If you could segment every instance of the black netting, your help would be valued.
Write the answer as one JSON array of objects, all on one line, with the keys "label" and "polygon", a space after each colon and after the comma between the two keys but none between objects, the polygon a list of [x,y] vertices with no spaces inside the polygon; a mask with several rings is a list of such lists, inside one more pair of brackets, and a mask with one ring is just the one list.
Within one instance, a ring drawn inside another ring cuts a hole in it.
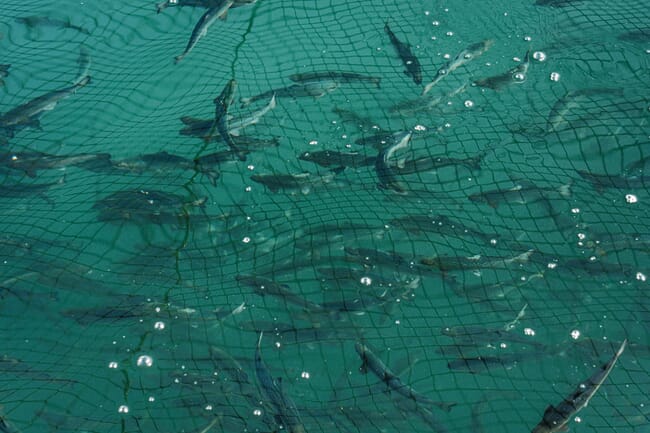
[{"label": "black netting", "polygon": [[[503,2],[171,1],[157,15],[155,2],[65,2],[5,0],[0,28],[0,153],[1,349],[0,430],[7,432],[58,431],[114,432],[163,431],[209,432],[532,431],[551,404],[575,431],[644,432],[649,426],[650,306],[647,296],[649,237],[648,208],[650,8],[643,2],[540,0],[515,4]],[[226,10],[180,61],[195,25]],[[591,401],[588,394],[605,376],[597,374],[626,340],[628,346]],[[235,80],[232,102],[226,89]],[[535,431],[557,431],[548,425]]]}]

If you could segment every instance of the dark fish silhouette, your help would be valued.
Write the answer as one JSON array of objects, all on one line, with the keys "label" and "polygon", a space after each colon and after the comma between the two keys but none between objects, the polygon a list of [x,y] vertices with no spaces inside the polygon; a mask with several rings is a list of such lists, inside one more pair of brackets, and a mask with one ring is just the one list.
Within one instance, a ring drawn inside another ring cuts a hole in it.
[{"label": "dark fish silhouette", "polygon": [[421,66],[418,59],[412,52],[409,44],[400,41],[390,28],[387,21],[384,28],[390,39],[391,43],[397,52],[398,55],[404,64],[406,68],[404,72],[406,75],[411,77],[416,84],[420,85],[422,82],[422,73]]}]

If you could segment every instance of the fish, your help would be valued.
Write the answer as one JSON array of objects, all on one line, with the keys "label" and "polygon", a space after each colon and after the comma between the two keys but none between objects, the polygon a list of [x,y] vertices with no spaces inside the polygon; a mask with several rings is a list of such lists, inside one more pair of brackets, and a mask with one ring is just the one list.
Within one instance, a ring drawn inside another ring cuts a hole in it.
[{"label": "fish", "polygon": [[404,175],[439,169],[448,166],[463,166],[471,170],[480,170],[481,168],[480,164],[487,153],[483,152],[475,156],[464,158],[454,158],[438,155],[423,157],[407,160],[400,160],[394,170],[398,175]]},{"label": "fish", "polygon": [[[186,6],[191,7],[199,7],[208,8],[216,6],[220,4],[222,0],[166,0],[161,2],[156,5],[157,12],[158,14],[168,7],[173,6],[182,7]],[[235,0],[231,8],[234,8],[254,3],[258,0]],[[225,19],[225,15],[224,17],[220,17],[221,19]]]},{"label": "fish", "polygon": [[461,325],[442,328],[441,333],[452,338],[458,343],[465,345],[474,345],[499,347],[503,342],[512,343],[519,343],[528,345],[542,349],[546,347],[544,344],[534,340],[533,336],[523,336],[503,328],[490,328],[479,326],[471,326]]},{"label": "fish", "polygon": [[462,358],[455,359],[448,362],[448,368],[453,371],[461,371],[473,374],[478,374],[496,367],[504,368],[508,370],[513,368],[522,361],[533,359],[538,359],[549,354],[543,351],[535,350],[533,351],[508,354],[497,356],[482,356]]},{"label": "fish", "polygon": [[179,170],[190,170],[202,173],[206,176],[212,185],[216,185],[216,182],[220,175],[219,171],[215,170],[211,165],[199,163],[191,159],[161,151],[156,153],[137,155],[139,156],[113,162],[112,168],[119,171],[124,171],[134,173],[154,172],[163,173]]},{"label": "fish", "polygon": [[29,177],[35,178],[38,170],[55,169],[59,169],[71,166],[82,166],[87,163],[100,160],[103,161],[110,161],[110,154],[106,153],[87,153],[67,155],[56,155],[34,151],[27,151],[23,152],[0,152],[0,166],[13,170],[21,171]]},{"label": "fish", "polygon": [[500,203],[508,203],[527,204],[544,198],[547,193],[558,193],[563,197],[571,197],[571,183],[566,184],[556,188],[550,187],[539,187],[528,181],[521,180],[515,181],[516,185],[512,188],[504,190],[494,190],[472,194],[467,198],[471,201],[481,203],[485,203],[494,208],[498,207]]},{"label": "fish", "polygon": [[299,83],[318,81],[334,81],[340,84],[345,83],[364,82],[368,82],[374,85],[378,88],[380,88],[380,84],[381,78],[352,72],[334,71],[319,71],[317,72],[310,72],[293,74],[288,77],[291,81]]},{"label": "fish", "polygon": [[468,63],[474,59],[479,57],[491,47],[494,41],[489,39],[487,39],[480,42],[469,45],[437,71],[436,75],[430,83],[425,86],[422,95],[424,95],[430,91],[438,82],[458,68]]},{"label": "fish", "polygon": [[420,85],[422,82],[422,71],[420,63],[416,56],[413,53],[409,44],[400,41],[390,28],[388,22],[385,22],[384,30],[389,37],[390,41],[406,68],[404,73],[412,78],[415,84]]},{"label": "fish", "polygon": [[14,131],[27,127],[40,128],[39,117],[47,111],[53,110],[58,102],[68,97],[76,92],[76,91],[90,83],[90,76],[86,75],[78,80],[76,83],[68,87],[46,93],[14,108],[0,116],[0,129],[4,129],[9,135],[9,137],[13,137]]},{"label": "fish", "polygon": [[370,370],[391,390],[402,396],[415,402],[427,406],[436,406],[444,411],[449,412],[456,403],[442,402],[435,401],[425,396],[406,384],[393,372],[372,352],[370,348],[357,340],[355,344],[355,350],[362,360],[362,364],[360,370],[363,372]]},{"label": "fish", "polygon": [[227,145],[237,156],[240,161],[246,161],[246,153],[241,150],[233,140],[229,130],[228,111],[234,100],[234,95],[237,83],[235,79],[231,79],[226,85],[220,95],[214,99],[215,109],[215,118],[208,132],[204,138],[206,144],[210,142],[216,130]]},{"label": "fish", "polygon": [[396,151],[408,147],[412,134],[411,132],[403,132],[401,138],[395,143],[388,146],[379,153],[375,161],[375,171],[379,182],[378,186],[382,189],[388,189],[400,194],[405,194],[408,192],[406,187],[402,183],[397,180],[394,168],[395,165],[391,160]]},{"label": "fish", "polygon": [[578,412],[588,405],[588,403],[605,381],[625,349],[628,341],[624,340],[612,358],[582,383],[566,398],[561,403],[556,406],[550,405],[546,408],[541,421],[533,428],[532,433],[552,433],[566,430],[567,425],[575,416]]},{"label": "fish", "polygon": [[236,276],[236,280],[240,283],[252,288],[256,294],[263,296],[270,295],[284,299],[285,302],[293,304],[311,312],[320,312],[324,311],[323,306],[308,300],[301,296],[291,291],[287,286],[265,278],[263,277],[248,275],[240,275],[242,274]]},{"label": "fish", "polygon": [[[274,94],[268,104],[262,108],[246,116],[236,118],[227,114],[227,121],[228,131],[231,136],[240,136],[242,129],[258,123],[262,117],[277,106],[275,95]],[[204,138],[208,133],[214,121],[213,119],[200,119],[188,116],[182,116],[180,119],[182,123],[186,125],[179,133],[185,135]]]},{"label": "fish", "polygon": [[317,341],[321,342],[331,340],[334,342],[359,338],[360,331],[356,329],[333,327],[335,326],[324,326],[320,323],[310,326],[297,326],[293,324],[274,321],[269,321],[255,320],[247,322],[241,322],[236,325],[239,329],[258,333],[262,332],[271,334],[282,342],[282,344],[294,344],[307,343]]},{"label": "fish", "polygon": [[0,198],[21,198],[34,195],[38,196],[45,201],[53,205],[53,203],[44,193],[52,187],[64,184],[65,182],[65,176],[62,176],[60,179],[54,182],[33,184],[19,183],[12,184],[10,183],[3,183],[0,189]]},{"label": "fish", "polygon": [[90,69],[92,62],[90,54],[87,48],[83,45],[80,45],[80,51],[79,56],[77,60],[78,66],[79,64],[79,69],[75,83],[78,82],[90,74]]},{"label": "fish", "polygon": [[271,97],[274,95],[279,98],[287,98],[310,97],[319,98],[335,90],[339,84],[333,80],[316,80],[297,83],[287,87],[274,89],[262,93],[252,97],[244,98],[240,98],[240,103],[242,108],[247,106],[254,102]]},{"label": "fish", "polygon": [[1,78],[7,77],[9,74],[9,68],[12,66],[9,64],[0,64],[0,86],[4,86],[4,80]]},{"label": "fish", "polygon": [[468,257],[458,256],[436,256],[428,258],[424,258],[420,260],[421,264],[433,267],[443,272],[447,272],[457,270],[471,270],[487,268],[490,269],[504,269],[508,268],[513,264],[517,264],[526,263],[535,251],[532,249],[513,257],[506,257],[477,255]]},{"label": "fish", "polygon": [[457,284],[453,286],[454,292],[459,296],[464,297],[473,302],[491,302],[506,299],[511,292],[516,291],[526,285],[532,280],[543,277],[543,273],[541,272],[525,277],[517,277],[505,280],[501,280],[491,283],[484,283],[468,285],[462,284]]},{"label": "fish", "polygon": [[650,162],[650,156],[644,156],[637,160],[632,162],[625,165],[622,176],[626,177],[631,177],[644,174]]},{"label": "fish", "polygon": [[347,123],[353,123],[358,128],[363,131],[377,131],[383,129],[378,126],[376,122],[369,118],[365,117],[359,115],[353,111],[340,108],[336,106],[332,108],[332,112],[338,115],[342,122]]},{"label": "fish", "polygon": [[360,152],[343,152],[331,150],[324,150],[322,151],[308,151],[304,152],[298,156],[298,159],[305,161],[312,162],[322,167],[345,167],[358,168],[372,165],[375,163],[376,157],[370,156]]},{"label": "fish", "polygon": [[614,252],[628,250],[633,250],[646,252],[650,252],[650,233],[610,233],[606,232],[594,235],[584,243],[586,247],[592,249],[601,256]]},{"label": "fish", "polygon": [[562,8],[574,5],[574,4],[582,2],[584,0],[536,0],[534,4],[536,6],[543,6],[555,8]]},{"label": "fish", "polygon": [[65,20],[61,19],[44,16],[27,16],[25,17],[20,17],[16,18],[17,22],[25,25],[30,28],[46,26],[49,27],[55,27],[65,29],[72,29],[84,34],[90,35],[90,31],[80,26],[75,25],[71,23],[69,19]]},{"label": "fish", "polygon": [[584,179],[590,182],[596,191],[601,192],[605,189],[644,189],[650,186],[650,176],[636,175],[627,176],[600,174],[592,173],[582,170],[577,170],[577,173]]},{"label": "fish", "polygon": [[567,92],[566,94],[555,102],[548,115],[546,125],[546,132],[556,132],[571,128],[571,123],[567,116],[577,108],[581,108],[581,101],[600,95],[624,96],[623,88],[585,88]]},{"label": "fish", "polygon": [[424,232],[459,237],[470,237],[481,240],[488,244],[493,244],[500,236],[497,234],[488,234],[476,229],[469,227],[442,214],[428,215],[408,215],[398,218],[394,218],[389,221],[390,225],[401,229],[407,232],[418,236]]},{"label": "fish", "polygon": [[288,433],[305,433],[305,429],[297,408],[290,396],[284,392],[280,378],[274,379],[271,375],[269,370],[262,358],[261,349],[261,345],[263,333],[261,332],[259,337],[255,354],[255,369],[258,382],[263,393],[269,400],[271,404],[275,409],[275,414],[276,418]]},{"label": "fish", "polygon": [[187,56],[197,44],[200,39],[206,35],[209,28],[218,19],[226,16],[227,12],[234,2],[233,0],[223,0],[210,7],[209,7],[196,24],[193,30],[189,41],[183,53],[175,57],[175,63],[177,64]]},{"label": "fish", "polygon": [[641,43],[646,43],[650,42],[650,27],[647,27],[639,29],[622,33],[617,36],[617,39],[623,41]]},{"label": "fish", "polygon": [[474,85],[481,87],[489,88],[498,91],[512,84],[520,84],[524,82],[530,65],[530,50],[528,50],[525,55],[524,60],[518,65],[502,74],[484,78],[474,81]]},{"label": "fish", "polygon": [[346,255],[346,260],[352,262],[361,264],[368,267],[381,267],[390,268],[396,271],[418,276],[422,275],[441,276],[438,271],[430,267],[421,265],[417,261],[409,259],[394,251],[386,251],[374,249],[349,247],[347,246],[343,248]]},{"label": "fish", "polygon": [[292,174],[269,173],[263,174],[255,174],[250,177],[254,182],[262,184],[268,188],[271,192],[288,191],[300,191],[304,194],[308,193],[315,187],[331,183],[335,178],[337,174],[343,171],[344,167],[339,167],[323,175],[317,175],[307,172]]},{"label": "fish", "polygon": [[[111,222],[130,221],[138,223],[178,224],[189,218],[190,222],[200,220],[205,215],[192,215],[188,211],[194,208],[202,208],[207,200],[206,196],[196,199],[188,199],[179,195],[157,190],[134,189],[117,191],[99,200],[91,207],[99,213],[98,220]],[[205,221],[209,223],[210,219],[206,216]]]},{"label": "fish", "polygon": [[414,99],[404,101],[390,107],[389,112],[392,114],[402,116],[409,116],[423,112],[430,112],[433,108],[437,106],[442,102],[464,92],[468,87],[468,83],[463,83],[462,85],[450,92],[435,96],[422,95]]}]

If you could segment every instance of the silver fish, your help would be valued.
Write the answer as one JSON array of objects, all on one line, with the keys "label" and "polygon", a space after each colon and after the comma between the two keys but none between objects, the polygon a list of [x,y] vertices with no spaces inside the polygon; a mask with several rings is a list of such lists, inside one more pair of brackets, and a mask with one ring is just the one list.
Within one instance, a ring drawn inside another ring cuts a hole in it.
[{"label": "silver fish", "polygon": [[79,89],[87,85],[90,81],[90,76],[86,75],[80,79],[73,85],[62,89],[49,92],[34,99],[24,104],[18,106],[0,116],[0,129],[5,129],[11,138],[14,131],[25,127],[31,127],[40,128],[40,123],[38,119],[42,114],[55,108],[57,103],[73,94]]},{"label": "silver fish", "polygon": [[498,91],[512,84],[518,84],[523,83],[526,79],[526,75],[530,65],[530,50],[527,51],[523,61],[515,67],[502,74],[484,78],[474,81],[474,84],[480,87],[486,87]]},{"label": "silver fish", "polygon": [[206,144],[210,142],[216,129],[223,140],[234,153],[236,154],[240,161],[246,161],[246,153],[239,149],[237,143],[233,140],[229,130],[228,111],[234,100],[234,95],[237,84],[236,80],[231,79],[226,85],[220,95],[214,99],[215,109],[215,117],[210,129],[204,138]]},{"label": "silver fish", "polygon": [[201,17],[193,29],[190,39],[183,53],[175,57],[175,63],[180,62],[196,45],[200,39],[206,35],[209,28],[216,20],[226,15],[229,9],[233,4],[234,0],[223,0],[220,4],[209,8]]},{"label": "silver fish", "polygon": [[110,154],[105,153],[93,154],[89,153],[68,155],[54,155],[40,152],[30,151],[25,152],[0,152],[0,165],[10,169],[24,172],[29,177],[35,178],[38,170],[65,168],[71,166],[81,166],[98,161],[110,162]]},{"label": "silver fish", "polygon": [[571,184],[569,183],[556,188],[552,187],[539,187],[528,181],[522,180],[518,180],[514,187],[506,190],[494,190],[473,194],[467,197],[470,201],[485,203],[496,209],[500,203],[511,203],[526,204],[543,199],[547,193],[558,193],[563,197],[571,197]]},{"label": "silver fish", "polygon": [[468,257],[456,256],[438,256],[420,259],[421,264],[433,267],[443,272],[458,270],[470,270],[487,268],[492,269],[504,269],[508,268],[513,264],[519,264],[528,262],[530,257],[535,251],[532,249],[513,257],[504,257],[477,255]]},{"label": "silver fish", "polygon": [[361,74],[352,72],[332,71],[319,71],[317,72],[297,73],[289,76],[290,80],[298,83],[318,81],[334,81],[338,83],[367,82],[373,84],[379,89],[381,78]]},{"label": "silver fish", "polygon": [[422,95],[424,95],[430,91],[439,81],[458,68],[468,63],[481,55],[489,49],[493,44],[493,40],[488,39],[477,43],[470,45],[464,49],[453,59],[440,68],[432,81],[424,87]]},{"label": "silver fish", "polygon": [[262,99],[266,99],[274,95],[279,98],[284,97],[294,98],[301,97],[310,97],[319,98],[335,90],[339,84],[333,80],[317,80],[315,81],[308,81],[295,84],[282,88],[273,89],[255,96],[246,98],[240,98],[241,107],[245,107],[254,102]]},{"label": "silver fish", "polygon": [[304,172],[296,174],[282,174],[278,173],[260,174],[251,175],[251,180],[264,185],[272,192],[277,192],[282,190],[287,191],[299,191],[305,194],[310,192],[313,187],[324,185],[332,182],[337,174],[343,171],[344,167],[339,167],[323,175],[316,175],[308,172]]},{"label": "silver fish", "polygon": [[260,334],[255,354],[255,366],[256,374],[260,387],[274,408],[276,417],[281,423],[283,427],[287,429],[288,433],[305,433],[304,426],[296,406],[292,399],[283,390],[280,378],[274,379],[271,375],[268,368],[262,359],[261,348],[261,344],[263,333]]},{"label": "silver fish", "polygon": [[375,163],[376,157],[368,156],[360,152],[343,152],[331,150],[324,150],[322,151],[307,151],[298,156],[300,160],[312,162],[322,167],[349,167],[356,168],[373,165]]},{"label": "silver fish", "polygon": [[375,171],[380,184],[378,184],[381,189],[388,189],[403,195],[408,192],[406,187],[396,179],[396,174],[394,168],[397,164],[392,161],[394,155],[397,150],[407,148],[413,133],[409,132],[404,132],[401,138],[395,143],[386,147],[385,149],[380,152],[375,161]]},{"label": "silver fish", "polygon": [[441,402],[433,400],[418,392],[406,384],[393,372],[372,352],[368,346],[360,342],[355,342],[355,348],[362,361],[361,371],[370,370],[383,382],[387,385],[389,389],[405,397],[414,401],[419,404],[430,406],[435,406],[445,411],[449,412],[456,403]]},{"label": "silver fish", "polygon": [[620,347],[611,359],[599,368],[596,372],[577,387],[576,390],[556,406],[550,405],[546,408],[541,421],[533,428],[532,433],[552,433],[565,430],[567,425],[575,415],[582,409],[587,406],[590,400],[598,390],[611,372],[615,364],[623,352],[628,340],[624,340]]}]

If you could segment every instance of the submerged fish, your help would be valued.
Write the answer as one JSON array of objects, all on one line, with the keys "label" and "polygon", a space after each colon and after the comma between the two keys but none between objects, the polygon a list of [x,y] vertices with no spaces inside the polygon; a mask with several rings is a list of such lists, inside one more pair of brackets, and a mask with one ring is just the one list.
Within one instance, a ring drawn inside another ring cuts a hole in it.
[{"label": "submerged fish", "polygon": [[546,124],[546,132],[556,132],[570,128],[571,124],[567,117],[574,110],[581,107],[581,102],[595,96],[604,95],[623,96],[623,88],[586,88],[568,92],[554,104],[549,113]]},{"label": "submerged fish", "polygon": [[484,151],[476,156],[464,158],[453,158],[445,156],[430,156],[407,160],[400,160],[394,170],[398,175],[404,175],[439,169],[444,167],[461,165],[471,170],[481,170],[480,164],[485,156]]},{"label": "submerged fish", "polygon": [[381,78],[352,72],[332,71],[319,71],[315,72],[299,73],[290,75],[289,79],[294,82],[301,83],[317,81],[334,81],[338,83],[368,82],[375,85],[379,89]]},{"label": "submerged fish", "polygon": [[304,426],[299,413],[295,404],[288,394],[283,390],[280,378],[274,379],[271,375],[268,368],[262,359],[261,350],[261,344],[263,333],[260,334],[255,354],[255,369],[259,385],[264,395],[268,398],[270,403],[275,409],[275,417],[284,428],[290,433],[305,433]]},{"label": "submerged fish", "polygon": [[406,231],[412,234],[419,235],[425,232],[462,237],[466,236],[481,240],[490,245],[499,238],[499,234],[487,234],[481,231],[467,226],[444,215],[437,214],[435,215],[408,215],[390,220],[388,224]]},{"label": "submerged fish", "polygon": [[429,92],[439,81],[458,68],[468,63],[481,55],[489,49],[493,45],[493,41],[488,39],[470,45],[464,49],[453,59],[448,62],[438,70],[436,75],[430,83],[426,85],[421,95],[423,95]]},{"label": "submerged fish", "polygon": [[650,176],[633,175],[629,176],[612,175],[591,173],[581,170],[577,170],[578,174],[584,179],[590,182],[594,188],[599,192],[601,192],[605,189],[613,188],[616,189],[644,189],[650,186]]},{"label": "submerged fish", "polygon": [[576,390],[556,406],[550,405],[546,408],[541,421],[533,428],[532,433],[552,433],[566,430],[567,425],[581,409],[587,406],[590,400],[606,379],[611,372],[615,364],[623,352],[628,340],[624,340],[620,347],[611,359],[599,368],[596,372],[577,387]]},{"label": "submerged fish", "polygon": [[172,154],[165,151],[155,153],[139,155],[135,157],[117,161],[112,164],[112,168],[119,171],[126,171],[136,173],[153,172],[166,173],[178,170],[192,170],[206,175],[212,185],[216,185],[216,181],[221,174],[209,164]]},{"label": "submerged fish", "polygon": [[39,117],[47,111],[53,110],[59,101],[68,97],[73,94],[79,89],[87,85],[90,81],[90,76],[86,75],[70,86],[59,90],[52,91],[33,99],[28,102],[18,106],[0,116],[0,129],[4,129],[11,138],[15,130],[21,129],[27,127],[40,128]]},{"label": "submerged fish", "polygon": [[190,39],[183,53],[175,57],[175,63],[180,62],[196,45],[200,39],[206,35],[209,28],[217,19],[225,17],[229,9],[233,4],[234,0],[222,0],[213,6],[209,7],[207,11],[203,14],[193,29]]},{"label": "submerged fish", "polygon": [[319,312],[324,310],[322,306],[316,303],[312,302],[290,290],[287,286],[265,278],[257,276],[237,275],[236,280],[240,283],[252,288],[256,294],[263,296],[270,295],[284,299],[285,302],[293,304],[303,308],[311,312]]},{"label": "submerged fish", "polygon": [[458,270],[470,270],[486,268],[491,269],[504,269],[509,267],[513,264],[517,264],[526,263],[534,252],[532,249],[513,257],[506,257],[477,255],[468,257],[458,256],[438,256],[420,259],[421,264],[433,267],[443,272]]},{"label": "submerged fish", "polygon": [[[274,95],[266,106],[245,116],[235,118],[234,116],[227,115],[228,125],[228,131],[231,136],[239,136],[243,128],[256,124],[262,119],[260,118],[276,107],[276,99]],[[188,116],[184,116],[179,119],[186,126],[178,132],[183,135],[205,138],[213,125],[214,119],[200,119]]]},{"label": "submerged fish", "polygon": [[512,84],[518,84],[523,83],[526,79],[526,75],[530,65],[530,50],[528,50],[525,55],[524,59],[520,64],[504,73],[499,75],[484,78],[474,81],[474,84],[480,87],[486,87],[498,91]]},{"label": "submerged fish", "polygon": [[512,188],[505,190],[493,190],[485,192],[473,194],[468,197],[470,201],[486,203],[493,208],[497,208],[500,203],[510,203],[527,204],[544,198],[547,193],[558,193],[564,197],[570,197],[571,193],[570,184],[563,185],[557,188],[549,187],[539,187],[528,181],[516,181],[516,185]]},{"label": "submerged fish", "polygon": [[410,116],[415,114],[424,112],[425,113],[430,111],[441,103],[465,91],[468,87],[468,83],[465,83],[457,88],[449,92],[435,96],[426,95],[422,95],[414,99],[403,101],[393,106],[388,110],[393,114],[403,116]]},{"label": "submerged fish", "polygon": [[412,134],[411,132],[403,132],[401,138],[395,143],[388,146],[380,152],[375,161],[375,171],[379,182],[378,186],[382,189],[388,189],[401,194],[407,193],[407,189],[402,183],[397,180],[395,170],[394,168],[397,164],[392,161],[394,155],[397,150],[403,149],[408,147]]},{"label": "submerged fish", "polygon": [[291,191],[296,190],[305,193],[310,192],[312,188],[324,185],[332,182],[337,174],[341,172],[343,168],[337,168],[323,175],[318,175],[307,172],[295,174],[256,174],[251,176],[251,180],[264,185],[272,192],[277,192],[281,190]]},{"label": "submerged fish", "polygon": [[410,76],[417,85],[422,84],[422,73],[420,64],[418,59],[412,52],[409,44],[400,41],[390,28],[388,22],[386,22],[384,29],[390,39],[391,43],[397,52],[398,55],[402,61],[406,68],[404,72],[407,76]]},{"label": "submerged fish", "polygon": [[3,86],[4,84],[4,80],[1,79],[9,75],[9,72],[8,72],[11,65],[9,64],[0,64],[0,86]]},{"label": "submerged fish", "polygon": [[267,99],[273,96],[286,98],[287,97],[291,98],[304,97],[310,97],[319,98],[333,91],[338,87],[338,83],[333,80],[317,80],[313,81],[301,82],[287,87],[270,90],[252,97],[244,98],[240,98],[241,106],[244,107],[256,101],[263,99]]},{"label": "submerged fish", "polygon": [[373,165],[375,163],[376,157],[370,156],[360,152],[343,152],[331,150],[325,150],[321,151],[307,151],[298,156],[298,159],[305,161],[312,162],[323,167],[349,167],[356,168]]},{"label": "submerged fish", "polygon": [[369,369],[383,382],[386,384],[389,389],[417,403],[427,406],[435,406],[445,411],[449,412],[456,403],[439,402],[431,399],[425,396],[406,384],[379,359],[367,346],[360,342],[355,342],[355,348],[362,361],[361,370],[365,372]]},{"label": "submerged fish", "polygon": [[640,29],[626,32],[622,33],[617,36],[617,39],[630,42],[646,43],[650,42],[650,27],[646,27]]},{"label": "submerged fish", "polygon": [[[157,12],[158,14],[168,7],[172,6],[183,7],[187,6],[190,7],[199,7],[208,8],[220,5],[223,0],[166,0],[161,2],[156,5]],[[234,8],[245,5],[254,3],[258,0],[235,0],[231,8]],[[225,20],[225,16],[221,18]]]},{"label": "submerged fish", "polygon": [[32,28],[45,26],[50,27],[54,27],[66,29],[72,29],[84,34],[90,35],[90,32],[86,29],[82,27],[75,25],[71,24],[69,19],[66,20],[44,16],[28,16],[26,17],[20,17],[16,18],[16,21],[25,25]]},{"label": "submerged fish", "polygon": [[561,8],[570,6],[583,1],[584,0],[536,0],[534,4],[536,6],[543,6],[555,8]]},{"label": "submerged fish", "polygon": [[215,109],[215,116],[212,125],[204,138],[206,144],[210,142],[215,130],[217,131],[223,140],[234,153],[236,154],[240,161],[246,161],[246,155],[237,145],[233,140],[229,128],[228,111],[234,100],[234,95],[237,84],[236,80],[231,79],[226,85],[219,96],[214,99]]},{"label": "submerged fish", "polygon": [[0,152],[0,165],[7,168],[24,172],[29,177],[35,178],[38,170],[65,168],[71,166],[82,166],[89,163],[100,161],[110,162],[110,154],[106,153],[93,154],[89,153],[66,155],[56,155],[33,151],[26,151],[24,152]]},{"label": "submerged fish", "polygon": [[376,122],[369,118],[361,116],[355,112],[350,110],[343,109],[336,106],[332,108],[332,112],[338,115],[342,122],[347,123],[352,123],[362,131],[377,131],[381,129]]},{"label": "submerged fish", "polygon": [[455,371],[461,371],[473,374],[478,374],[496,367],[511,369],[521,362],[526,360],[535,359],[548,355],[547,351],[535,350],[533,351],[508,354],[497,356],[482,356],[462,358],[455,359],[448,362],[448,369]]}]

